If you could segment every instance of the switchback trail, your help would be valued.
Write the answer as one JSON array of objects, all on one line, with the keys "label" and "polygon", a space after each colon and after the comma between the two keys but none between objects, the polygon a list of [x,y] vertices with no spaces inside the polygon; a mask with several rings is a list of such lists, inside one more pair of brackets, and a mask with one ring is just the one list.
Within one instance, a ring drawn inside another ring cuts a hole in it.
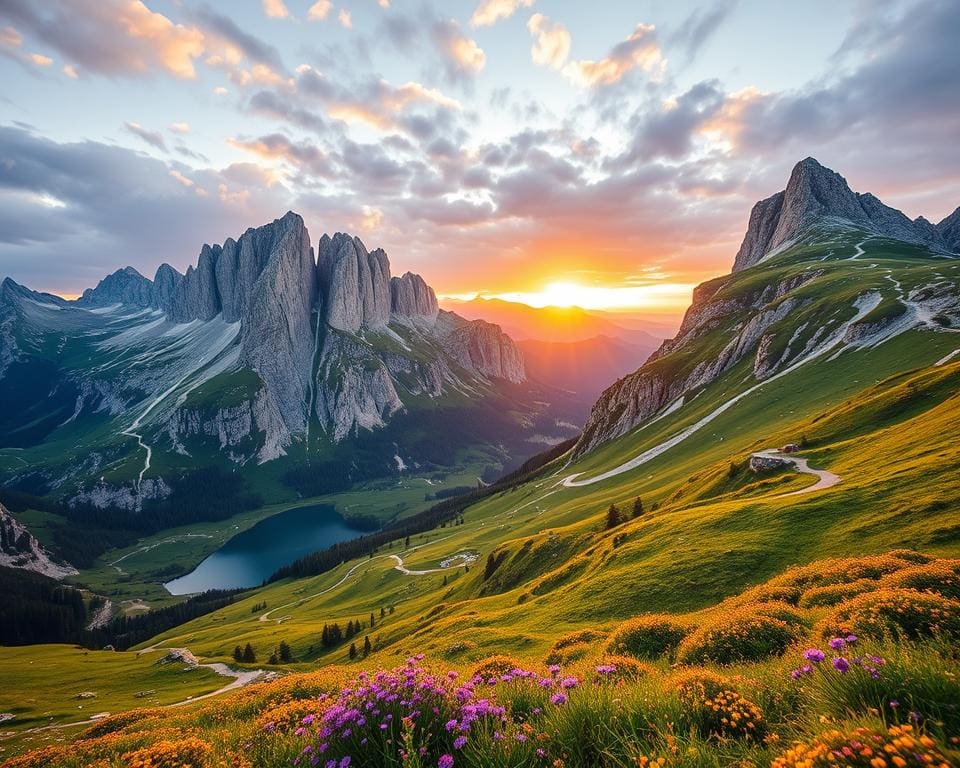
[{"label": "switchback trail", "polygon": [[774,498],[782,498],[800,495],[823,490],[838,484],[841,480],[840,476],[828,471],[811,468],[807,459],[797,456],[783,453],[775,449],[757,452],[752,455],[764,457],[779,459],[792,464],[798,472],[813,475],[818,478],[818,482],[799,490],[775,496]]}]

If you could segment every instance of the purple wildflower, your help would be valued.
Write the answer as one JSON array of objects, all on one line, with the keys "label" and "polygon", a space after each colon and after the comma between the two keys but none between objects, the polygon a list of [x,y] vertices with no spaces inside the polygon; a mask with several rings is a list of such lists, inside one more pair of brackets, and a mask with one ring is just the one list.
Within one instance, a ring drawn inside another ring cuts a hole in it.
[{"label": "purple wildflower", "polygon": [[838,637],[834,637],[829,641],[828,645],[834,650],[838,651],[843,649],[846,645],[846,641],[842,638]]},{"label": "purple wildflower", "polygon": [[561,705],[567,702],[568,698],[564,693],[558,692],[551,697],[551,703],[555,705]]},{"label": "purple wildflower", "polygon": [[804,656],[809,661],[816,663],[822,662],[825,658],[825,653],[817,648],[810,648],[805,651]]},{"label": "purple wildflower", "polygon": [[567,676],[560,682],[560,686],[564,689],[568,690],[576,687],[580,683],[577,677],[571,676]]},{"label": "purple wildflower", "polygon": [[438,768],[451,768],[454,764],[454,758],[449,754],[444,754],[439,758],[438,763]]},{"label": "purple wildflower", "polygon": [[845,658],[840,656],[834,658],[832,664],[835,669],[842,674],[844,674],[849,671],[850,667],[849,661]]}]

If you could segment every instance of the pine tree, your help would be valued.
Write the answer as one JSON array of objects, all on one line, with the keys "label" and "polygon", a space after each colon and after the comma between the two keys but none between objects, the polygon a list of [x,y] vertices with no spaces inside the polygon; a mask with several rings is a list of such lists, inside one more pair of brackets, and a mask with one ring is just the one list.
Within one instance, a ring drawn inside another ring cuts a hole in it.
[{"label": "pine tree", "polygon": [[330,644],[329,639],[329,629],[327,624],[324,624],[322,629],[321,638],[321,645],[324,647],[329,647]]},{"label": "pine tree", "polygon": [[278,652],[279,659],[281,663],[289,663],[293,661],[292,652],[289,644],[285,641],[281,641],[279,645]]},{"label": "pine tree", "polygon": [[364,641],[363,656],[366,657],[371,653],[372,647],[369,636],[365,636]]},{"label": "pine tree", "polygon": [[243,663],[256,663],[256,655],[252,645],[248,642],[245,647],[243,653]]},{"label": "pine tree", "polygon": [[233,657],[236,662],[243,662],[243,651],[238,644],[233,651]]},{"label": "pine tree", "polygon": [[612,503],[607,511],[606,522],[606,528],[611,529],[619,525],[622,521],[621,514],[617,506]]},{"label": "pine tree", "polygon": [[385,617],[386,613],[386,611],[384,607],[381,607],[380,612],[380,618],[382,619]]},{"label": "pine tree", "polygon": [[349,657],[352,661],[356,658],[357,652],[356,643],[351,643],[349,650]]},{"label": "pine tree", "polygon": [[632,517],[636,519],[642,516],[643,512],[643,503],[640,497],[636,497],[633,503],[632,512]]},{"label": "pine tree", "polygon": [[373,612],[370,613],[369,622],[369,627],[372,629],[375,625],[375,618]]},{"label": "pine tree", "polygon": [[352,638],[354,634],[354,624],[352,620],[349,620],[346,629],[346,634],[345,632],[346,639]]},{"label": "pine tree", "polygon": [[273,652],[268,659],[268,664],[273,665],[277,665],[280,663],[276,652]]},{"label": "pine tree", "polygon": [[443,586],[447,586],[448,584],[448,578],[446,574],[443,577]]}]

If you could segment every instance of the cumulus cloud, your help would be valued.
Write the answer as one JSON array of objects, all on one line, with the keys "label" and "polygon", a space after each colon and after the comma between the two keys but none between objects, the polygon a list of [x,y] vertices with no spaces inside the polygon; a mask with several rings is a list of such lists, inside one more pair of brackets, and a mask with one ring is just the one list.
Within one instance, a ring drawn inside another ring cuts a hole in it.
[{"label": "cumulus cloud", "polygon": [[308,21],[318,21],[325,20],[328,16],[333,7],[332,0],[319,0],[309,7],[307,14]]},{"label": "cumulus cloud", "polygon": [[315,176],[329,178],[335,174],[335,168],[325,153],[317,146],[309,142],[296,142],[278,132],[253,139],[229,138],[228,143],[232,146],[268,160],[282,160]]},{"label": "cumulus cloud", "polygon": [[62,73],[67,77],[71,79],[75,80],[79,78],[79,74],[75,66],[69,64],[62,66]]},{"label": "cumulus cloud", "polygon": [[161,71],[178,78],[191,79],[196,77],[195,61],[204,52],[204,33],[196,27],[175,23],[163,14],[152,11],[141,0],[51,0],[42,4],[24,0],[4,0],[3,13],[22,30],[54,49],[72,63],[92,72],[114,76],[134,76]]},{"label": "cumulus cloud", "polygon": [[462,33],[458,24],[454,20],[434,23],[432,33],[433,39],[443,57],[449,80],[455,81],[466,76],[470,76],[482,70],[486,63],[486,55],[476,42]]},{"label": "cumulus cloud", "polygon": [[164,138],[159,132],[150,130],[145,128],[137,122],[126,122],[124,125],[126,131],[142,140],[153,147],[162,151],[166,151],[166,146]]},{"label": "cumulus cloud", "polygon": [[262,0],[262,4],[264,12],[269,18],[278,19],[285,19],[290,17],[290,12],[283,0]]},{"label": "cumulus cloud", "polygon": [[188,122],[183,121],[178,122],[171,123],[170,130],[178,134],[186,134],[190,132],[191,128]]},{"label": "cumulus cloud", "polygon": [[471,25],[475,27],[490,26],[503,19],[510,18],[520,7],[531,7],[535,0],[482,0],[475,10],[471,17]]},{"label": "cumulus cloud", "polygon": [[531,50],[532,61],[538,65],[561,70],[566,63],[571,49],[571,36],[569,32],[562,24],[552,21],[540,13],[534,13],[529,20],[527,26],[534,40]]},{"label": "cumulus cloud", "polygon": [[338,13],[338,21],[341,26],[346,29],[352,29],[352,17],[350,11],[346,9],[341,8]]},{"label": "cumulus cloud", "polygon": [[656,77],[662,76],[666,63],[657,39],[655,26],[647,24],[639,24],[628,38],[615,46],[605,58],[598,60],[580,60],[570,62],[565,69],[566,73],[574,79],[588,86],[609,86],[617,83],[627,74],[637,68]]}]

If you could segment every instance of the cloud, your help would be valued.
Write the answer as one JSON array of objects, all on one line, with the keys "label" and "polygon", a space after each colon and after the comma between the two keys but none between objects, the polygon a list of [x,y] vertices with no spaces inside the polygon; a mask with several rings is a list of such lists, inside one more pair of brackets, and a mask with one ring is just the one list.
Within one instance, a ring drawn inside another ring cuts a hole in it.
[{"label": "cloud", "polygon": [[454,21],[439,21],[433,25],[432,37],[443,57],[448,77],[452,82],[475,74],[484,68],[486,61],[486,54],[473,39],[463,35],[458,24]]},{"label": "cloud", "polygon": [[7,26],[0,28],[0,45],[11,48],[20,47],[22,43],[23,39],[19,32],[14,28],[10,26]]},{"label": "cloud", "polygon": [[232,146],[268,160],[281,160],[319,177],[332,178],[337,170],[326,154],[317,146],[308,142],[295,142],[283,134],[274,133],[254,139],[245,139],[229,138],[228,143]]},{"label": "cloud", "polygon": [[264,12],[269,18],[278,19],[285,19],[290,17],[290,13],[283,0],[262,0],[262,4]]},{"label": "cloud", "polygon": [[190,179],[184,176],[179,170],[174,169],[169,171],[169,175],[185,187],[189,188],[194,186],[194,182]]},{"label": "cloud", "polygon": [[350,11],[346,9],[341,8],[338,14],[338,21],[341,26],[346,29],[352,29],[352,17]]},{"label": "cloud", "polygon": [[186,122],[175,122],[171,124],[170,129],[173,132],[179,134],[188,134],[191,130],[191,126]]},{"label": "cloud", "polygon": [[607,57],[597,61],[591,60],[572,61],[566,66],[564,71],[575,80],[592,87],[613,85],[620,81],[625,75],[636,68],[652,74],[657,78],[662,76],[666,63],[657,40],[655,26],[647,24],[639,24],[628,38],[614,47]]},{"label": "cloud", "polygon": [[79,77],[78,71],[74,65],[66,64],[68,65],[64,65],[61,71],[67,77],[74,80],[78,79]]},{"label": "cloud", "polygon": [[166,145],[163,136],[158,132],[148,130],[136,122],[126,122],[124,125],[126,131],[136,136],[148,144],[159,150],[166,151]]},{"label": "cloud", "polygon": [[562,24],[552,21],[540,13],[534,13],[529,20],[527,26],[534,40],[531,50],[531,57],[535,64],[556,69],[561,69],[567,61],[571,46],[571,36],[569,32]]},{"label": "cloud", "polygon": [[196,78],[195,60],[204,52],[204,33],[196,27],[176,24],[163,14],[151,11],[141,0],[51,0],[42,4],[24,0],[5,0],[2,11],[20,28],[57,51],[64,59],[91,72],[114,76],[138,76],[158,71],[183,79]]},{"label": "cloud", "polygon": [[37,53],[31,53],[28,57],[29,61],[38,66],[43,67],[48,67],[53,64],[53,60],[51,57]]},{"label": "cloud", "polygon": [[694,60],[706,43],[737,7],[739,0],[717,0],[708,8],[696,8],[668,38],[668,42],[684,51],[688,61]]},{"label": "cloud", "polygon": [[308,9],[307,15],[308,21],[316,21],[325,20],[328,16],[333,6],[332,0],[318,0]]},{"label": "cloud", "polygon": [[477,27],[495,25],[498,21],[511,17],[520,7],[531,7],[535,0],[482,0],[473,13],[470,22],[472,26]]},{"label": "cloud", "polygon": [[212,54],[214,61],[211,65],[238,66],[244,57],[255,63],[265,65],[275,72],[286,73],[286,69],[279,51],[273,46],[242,29],[229,17],[216,12],[208,6],[204,6],[192,12],[191,17],[205,32],[211,47],[217,48]]}]

